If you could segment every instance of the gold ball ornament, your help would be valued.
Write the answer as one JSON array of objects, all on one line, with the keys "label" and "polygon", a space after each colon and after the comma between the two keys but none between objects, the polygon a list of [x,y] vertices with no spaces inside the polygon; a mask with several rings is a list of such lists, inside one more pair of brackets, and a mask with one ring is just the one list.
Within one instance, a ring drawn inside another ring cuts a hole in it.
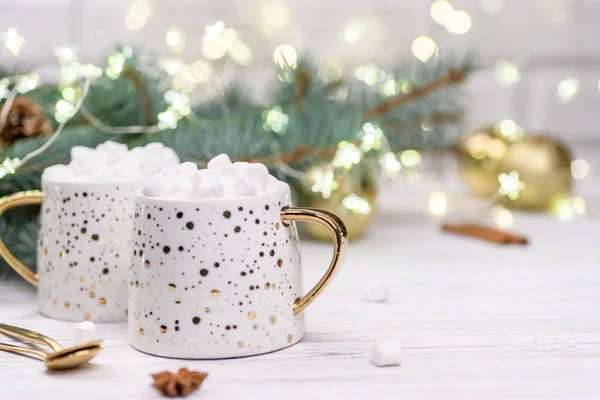
[{"label": "gold ball ornament", "polygon": [[478,129],[466,135],[462,139],[458,145],[458,168],[459,174],[472,192],[478,196],[483,197],[488,197],[498,192],[498,178],[500,165],[506,154],[511,141],[509,136],[502,134],[501,124]]},{"label": "gold ball ornament", "polygon": [[[366,168],[358,167],[348,170],[331,169],[327,167],[317,167],[309,170],[305,173],[306,179],[299,191],[300,195],[301,206],[317,208],[331,212],[338,216],[344,223],[348,231],[349,240],[356,239],[363,235],[372,222],[377,210],[377,187],[374,172],[365,172]],[[326,241],[331,239],[329,232],[318,224],[302,224],[302,230],[314,239]]]},{"label": "gold ball ornament", "polygon": [[499,167],[499,174],[509,174],[513,171],[518,171],[519,179],[523,185],[515,199],[504,195],[499,202],[510,207],[526,209],[549,209],[556,200],[569,196],[571,192],[572,178],[570,167],[572,158],[567,148],[556,139],[546,135],[531,135],[511,144]]},{"label": "gold ball ornament", "polygon": [[458,173],[471,191],[481,197],[500,196],[499,203],[509,207],[536,210],[549,209],[555,201],[570,194],[572,181],[570,166],[572,159],[568,150],[559,140],[546,135],[524,135],[522,129],[511,121],[504,121],[494,126],[476,130],[463,138],[458,147]]}]

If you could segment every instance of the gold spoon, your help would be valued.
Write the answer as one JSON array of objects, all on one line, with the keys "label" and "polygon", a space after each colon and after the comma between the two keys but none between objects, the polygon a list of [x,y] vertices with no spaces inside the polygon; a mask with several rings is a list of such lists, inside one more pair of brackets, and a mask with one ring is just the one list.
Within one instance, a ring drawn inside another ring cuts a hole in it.
[{"label": "gold spoon", "polygon": [[4,343],[0,343],[0,349],[12,353],[30,357],[44,361],[46,366],[50,370],[57,370],[74,368],[86,363],[91,360],[100,352],[102,343],[101,340],[84,343],[68,348],[64,348],[54,340],[39,333],[22,328],[3,324],[0,324],[0,333],[17,340],[29,342],[50,347],[55,352],[49,353],[31,348],[16,346]]}]

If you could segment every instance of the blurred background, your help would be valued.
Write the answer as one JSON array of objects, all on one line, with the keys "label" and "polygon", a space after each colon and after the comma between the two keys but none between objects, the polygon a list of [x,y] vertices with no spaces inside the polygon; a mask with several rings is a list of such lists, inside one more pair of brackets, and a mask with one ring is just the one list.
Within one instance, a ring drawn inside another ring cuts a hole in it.
[{"label": "blurred background", "polygon": [[[599,0],[351,0],[345,1],[225,0],[215,1],[193,0],[0,0],[0,127],[1,150],[0,195],[37,188],[43,167],[69,161],[69,149],[75,145],[95,145],[109,139],[134,146],[158,140],[175,149],[182,159],[204,165],[207,159],[225,151],[235,160],[262,161],[280,178],[291,184],[298,203],[328,209],[341,216],[350,228],[351,239],[364,235],[378,211],[429,215],[435,221],[452,219],[481,221],[509,230],[520,217],[532,212],[564,222],[595,215],[594,169],[599,154],[596,149],[600,84]],[[0,229],[16,238],[12,248],[32,263],[35,240],[34,212],[25,219],[3,222]],[[309,232],[320,239],[324,232]]]},{"label": "blurred background", "polygon": [[[10,49],[2,48],[0,55],[3,66],[30,66],[55,63],[54,49],[59,46],[76,46],[82,61],[99,63],[119,43],[126,43],[163,55],[175,55],[191,62],[211,59],[201,46],[206,27],[222,19],[250,47],[252,61],[236,72],[236,78],[248,85],[257,96],[263,94],[272,71],[274,50],[281,44],[290,44],[301,53],[307,52],[319,60],[328,59],[342,64],[348,73],[359,66],[371,63],[383,68],[394,67],[398,60],[414,58],[413,41],[420,36],[430,37],[442,51],[455,53],[476,50],[487,70],[479,72],[466,85],[470,125],[477,125],[512,117],[528,130],[550,130],[556,135],[569,141],[586,142],[594,139],[600,115],[594,112],[600,104],[598,65],[600,61],[597,18],[600,13],[600,1],[590,0],[467,0],[440,1],[416,0],[337,1],[233,0],[210,1],[110,0],[2,0],[0,4],[0,30],[5,32],[12,26],[25,41],[18,57],[12,57]],[[463,12],[457,16],[447,12],[448,4]],[[212,64],[214,74],[221,72],[219,62]],[[177,44],[171,47],[167,42],[167,32]],[[220,55],[216,48],[212,57]]]}]

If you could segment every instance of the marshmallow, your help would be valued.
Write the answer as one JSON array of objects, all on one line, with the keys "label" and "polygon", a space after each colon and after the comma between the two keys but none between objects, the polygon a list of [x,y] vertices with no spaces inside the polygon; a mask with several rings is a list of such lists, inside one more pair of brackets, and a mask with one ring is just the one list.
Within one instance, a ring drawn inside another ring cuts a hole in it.
[{"label": "marshmallow", "polygon": [[402,350],[400,344],[395,341],[377,341],[374,345],[371,356],[371,362],[378,367],[392,366],[400,364],[402,354]]},{"label": "marshmallow", "polygon": [[232,192],[234,196],[250,196],[258,194],[258,189],[249,179],[241,177],[243,178],[236,178],[232,183]]},{"label": "marshmallow", "polygon": [[388,290],[384,282],[380,281],[376,281],[369,285],[366,290],[363,294],[363,301],[370,303],[381,303],[386,301]]},{"label": "marshmallow", "polygon": [[258,163],[248,164],[245,170],[245,177],[250,180],[251,180],[258,190],[264,190],[267,184],[269,176],[270,176],[268,170],[265,165]]},{"label": "marshmallow", "polygon": [[[174,151],[159,143],[152,143],[144,147],[138,147],[129,151],[126,145],[110,141],[106,141],[94,149],[82,146],[74,146],[71,150],[71,161],[67,168],[71,171],[70,175],[66,170],[52,171],[49,166],[46,178],[64,181],[120,181],[143,182],[163,168],[179,164],[179,159]],[[178,166],[179,170],[189,174],[195,173],[195,164]]]},{"label": "marshmallow", "polygon": [[165,177],[161,175],[155,175],[148,179],[142,189],[143,194],[149,197],[163,198],[177,191],[178,189],[178,185],[175,181]]},{"label": "marshmallow", "polygon": [[187,198],[185,194],[181,192],[175,192],[165,197],[165,199],[172,200],[183,200]]},{"label": "marshmallow", "polygon": [[264,165],[245,162],[232,163],[227,155],[222,154],[212,159],[208,164],[208,169],[198,170],[196,163],[188,162],[163,169],[160,173],[152,177],[142,189],[142,194],[152,197],[175,199],[226,198],[245,197],[268,193],[272,193],[281,189],[284,184],[269,174],[268,170]]},{"label": "marshmallow", "polygon": [[97,340],[96,326],[93,322],[89,321],[85,321],[76,325],[76,330],[75,341],[75,345],[77,345]]},{"label": "marshmallow", "polygon": [[49,167],[45,169],[43,173],[46,178],[57,181],[68,181],[77,180],[77,178],[69,166],[63,165],[57,164],[59,165],[54,165]]},{"label": "marshmallow", "polygon": [[219,170],[221,169],[232,165],[232,163],[229,157],[225,154],[221,154],[221,155],[215,157],[207,163],[207,168],[213,170]]},{"label": "marshmallow", "polygon": [[225,192],[225,188],[223,184],[220,180],[216,179],[209,179],[211,178],[201,181],[196,190],[197,195],[201,198],[220,198],[224,197]]}]

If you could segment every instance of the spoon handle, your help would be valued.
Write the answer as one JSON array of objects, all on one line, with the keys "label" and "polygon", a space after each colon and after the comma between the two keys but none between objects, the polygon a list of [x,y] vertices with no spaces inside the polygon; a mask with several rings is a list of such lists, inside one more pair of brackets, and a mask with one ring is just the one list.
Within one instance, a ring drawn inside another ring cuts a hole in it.
[{"label": "spoon handle", "polygon": [[34,343],[51,347],[55,352],[63,350],[62,346],[52,339],[39,333],[22,328],[14,326],[2,324],[0,322],[0,333],[5,335],[14,339],[31,342]]},{"label": "spoon handle", "polygon": [[38,360],[45,361],[47,357],[46,353],[40,350],[24,347],[16,346],[4,343],[0,343],[0,350],[15,354],[33,358]]}]

